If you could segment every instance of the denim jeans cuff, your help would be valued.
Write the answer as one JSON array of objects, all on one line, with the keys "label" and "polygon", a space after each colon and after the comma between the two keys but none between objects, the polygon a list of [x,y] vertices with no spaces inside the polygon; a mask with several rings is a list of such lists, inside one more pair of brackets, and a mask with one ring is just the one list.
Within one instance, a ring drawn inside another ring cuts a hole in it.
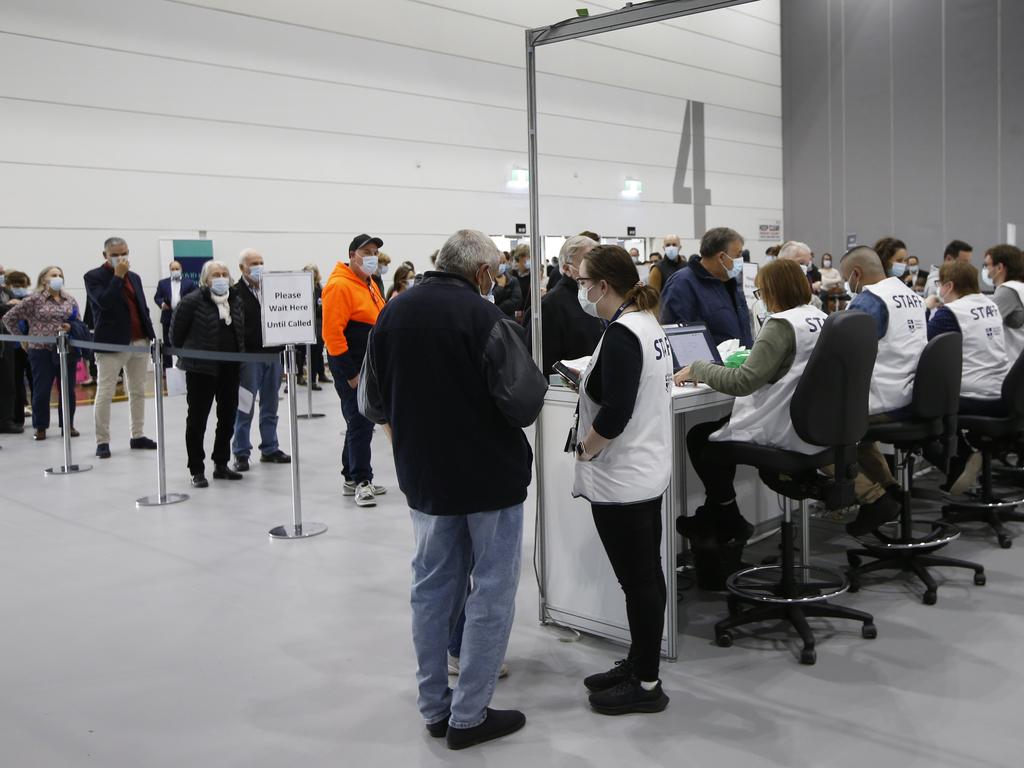
[{"label": "denim jeans cuff", "polygon": [[486,708],[484,712],[478,719],[471,721],[460,721],[452,718],[449,725],[453,728],[458,729],[469,729],[480,725],[487,719]]},{"label": "denim jeans cuff", "polygon": [[450,716],[450,710],[442,716],[432,720],[427,720],[425,721],[428,726],[445,721],[449,720]]}]

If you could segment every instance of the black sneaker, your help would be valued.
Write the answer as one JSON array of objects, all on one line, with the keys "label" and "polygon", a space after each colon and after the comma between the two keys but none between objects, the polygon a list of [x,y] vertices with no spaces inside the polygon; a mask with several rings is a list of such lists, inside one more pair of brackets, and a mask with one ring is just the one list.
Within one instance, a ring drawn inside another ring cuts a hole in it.
[{"label": "black sneaker", "polygon": [[609,715],[616,715],[632,713],[654,713],[663,711],[669,703],[669,699],[663,690],[659,679],[654,689],[650,691],[644,690],[639,681],[635,678],[631,678],[610,689],[594,693],[589,696],[589,701],[592,708],[599,713]]},{"label": "black sneaker", "polygon": [[243,479],[243,475],[240,473],[232,470],[226,465],[217,465],[214,470],[213,475],[214,479],[218,479],[239,480]]},{"label": "black sneaker", "polygon": [[269,463],[286,464],[291,462],[291,457],[279,449],[269,454],[261,454],[260,458],[260,462],[265,463]]},{"label": "black sneaker", "polygon": [[863,536],[875,530],[885,523],[895,520],[899,516],[901,509],[901,505],[886,494],[871,503],[861,505],[856,518],[846,525],[846,530],[849,535],[856,537]]},{"label": "black sneaker", "polygon": [[606,672],[590,675],[584,679],[584,685],[590,692],[600,692],[614,687],[631,678],[635,670],[632,660],[627,659],[616,661],[614,666]]},{"label": "black sneaker", "polygon": [[98,443],[96,449],[96,456],[102,459],[106,459],[111,457],[111,452],[108,443]]},{"label": "black sneaker", "polygon": [[446,734],[447,744],[450,749],[455,750],[462,749],[502,737],[518,731],[525,725],[526,719],[522,712],[515,710],[495,710],[487,707],[485,720],[475,727],[464,729],[449,727]]},{"label": "black sneaker", "polygon": [[191,485],[196,488],[205,488],[209,486],[209,482],[203,473],[191,475]]},{"label": "black sneaker", "polygon": [[146,436],[136,438],[130,438],[130,449],[136,449],[154,450],[158,447],[156,442]]},{"label": "black sneaker", "polygon": [[250,458],[236,455],[234,462],[233,467],[236,472],[247,472],[250,468],[249,459]]},{"label": "black sneaker", "polygon": [[426,730],[432,738],[441,738],[446,736],[449,726],[449,718],[447,715],[445,718],[434,723],[426,724]]}]

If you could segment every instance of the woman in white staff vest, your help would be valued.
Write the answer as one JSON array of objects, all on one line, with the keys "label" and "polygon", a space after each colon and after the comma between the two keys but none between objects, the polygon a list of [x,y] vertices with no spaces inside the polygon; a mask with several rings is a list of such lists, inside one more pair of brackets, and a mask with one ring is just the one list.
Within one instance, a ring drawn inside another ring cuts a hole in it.
[{"label": "woman in white staff vest", "polygon": [[662,496],[670,481],[672,452],[670,411],[672,378],[672,360],[669,343],[658,321],[658,291],[642,283],[628,252],[617,245],[601,245],[586,253],[578,267],[578,300],[584,311],[609,323],[580,381],[575,473],[573,495],[591,501],[594,524],[625,596],[631,644],[628,656],[609,671],[588,676],[583,682],[590,692],[590,704],[599,713],[659,712],[669,704],[658,677],[666,598],[666,584],[661,561],[662,521],[661,514]]},{"label": "woman in white staff vest", "polygon": [[995,287],[993,298],[1001,313],[1004,326],[1004,338],[1009,363],[1011,367],[1024,351],[1024,254],[1015,246],[1006,244],[993,247],[986,252],[981,277],[986,284]]},{"label": "woman in white staff vest", "polygon": [[[928,323],[928,339],[947,332],[961,333],[963,339],[961,395],[958,412],[965,415],[1002,416],[1007,413],[1001,397],[1002,385],[1010,367],[1007,358],[1002,316],[997,304],[979,292],[978,270],[968,262],[945,262],[939,270],[938,296],[942,306],[933,313]],[[981,456],[960,436],[957,457],[951,460],[946,488],[953,494],[962,494],[975,484],[981,465]]]},{"label": "woman in white staff vest", "polygon": [[731,449],[722,441],[736,441],[775,447],[807,454],[818,453],[822,448],[805,443],[797,434],[790,419],[789,408],[793,392],[820,335],[826,315],[811,305],[811,294],[808,282],[800,266],[794,261],[780,259],[762,266],[756,277],[756,283],[769,314],[744,364],[738,368],[727,368],[699,360],[675,374],[675,383],[682,386],[687,381],[703,381],[716,390],[736,397],[730,417],[694,426],[686,436],[690,462],[705,486],[706,502],[691,516],[677,519],[677,530],[692,540],[714,534],[721,545],[742,546],[754,531],[753,527],[742,515],[737,504],[734,486],[736,466]]}]

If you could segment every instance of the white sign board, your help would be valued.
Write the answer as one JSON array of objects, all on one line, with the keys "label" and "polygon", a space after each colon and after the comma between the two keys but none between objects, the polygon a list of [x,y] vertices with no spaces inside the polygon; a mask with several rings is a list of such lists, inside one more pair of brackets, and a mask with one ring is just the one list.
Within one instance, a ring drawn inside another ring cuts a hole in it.
[{"label": "white sign board", "polygon": [[274,346],[290,344],[311,344],[316,342],[314,323],[314,288],[312,272],[264,272],[260,283],[262,337],[264,346]]},{"label": "white sign board", "polygon": [[749,306],[755,301],[754,295],[754,291],[756,287],[756,277],[759,269],[759,265],[753,262],[743,263],[742,276],[743,290]]},{"label": "white sign board", "polygon": [[779,220],[760,220],[758,227],[758,241],[780,242],[782,238],[781,235],[781,228],[782,222]]}]

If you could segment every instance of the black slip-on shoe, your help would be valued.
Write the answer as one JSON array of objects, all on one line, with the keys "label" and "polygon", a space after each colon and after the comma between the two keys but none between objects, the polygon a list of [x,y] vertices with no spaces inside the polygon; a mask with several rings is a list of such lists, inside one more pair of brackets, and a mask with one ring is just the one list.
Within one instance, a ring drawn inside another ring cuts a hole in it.
[{"label": "black slip-on shoe", "polygon": [[855,519],[846,525],[846,530],[849,535],[856,537],[865,535],[877,529],[882,525],[895,519],[899,516],[902,506],[887,494],[873,502],[861,505]]},{"label": "black slip-on shoe", "polygon": [[447,746],[453,750],[459,750],[509,735],[519,730],[525,725],[526,719],[522,712],[515,710],[495,710],[487,707],[485,720],[475,727],[464,729],[449,727],[446,734]]},{"label": "black slip-on shoe", "polygon": [[111,452],[108,443],[98,443],[96,449],[96,456],[102,459],[106,459],[111,457]]},{"label": "black slip-on shoe", "polygon": [[614,666],[608,671],[591,675],[584,679],[584,685],[590,692],[600,692],[614,687],[629,679],[633,676],[635,669],[632,661],[628,659],[616,661]]},{"label": "black slip-on shoe", "polygon": [[226,465],[219,465],[215,467],[213,474],[214,479],[241,480],[244,476],[240,473],[232,470]]},{"label": "black slip-on shoe", "polygon": [[250,470],[249,457],[236,456],[233,465],[234,470],[237,472],[246,472]]},{"label": "black slip-on shoe", "polygon": [[130,438],[130,448],[138,450],[138,449],[153,450],[157,449],[157,443],[153,440],[144,436],[137,438]]},{"label": "black slip-on shoe", "polygon": [[260,459],[260,463],[267,463],[286,464],[291,463],[291,457],[280,449],[268,454],[261,454]]},{"label": "black slip-on shoe", "polygon": [[209,483],[207,479],[204,474],[200,473],[201,474],[195,474],[191,476],[191,485],[196,488],[205,488],[209,486]]},{"label": "black slip-on shoe", "polygon": [[660,680],[652,691],[645,690],[637,679],[631,678],[610,689],[594,693],[589,696],[589,701],[592,708],[599,713],[609,715],[617,715],[633,713],[654,713],[664,711],[670,700],[664,692]]},{"label": "black slip-on shoe", "polygon": [[445,718],[434,723],[426,724],[426,730],[432,738],[442,738],[446,736],[449,728],[449,718],[447,715]]}]

